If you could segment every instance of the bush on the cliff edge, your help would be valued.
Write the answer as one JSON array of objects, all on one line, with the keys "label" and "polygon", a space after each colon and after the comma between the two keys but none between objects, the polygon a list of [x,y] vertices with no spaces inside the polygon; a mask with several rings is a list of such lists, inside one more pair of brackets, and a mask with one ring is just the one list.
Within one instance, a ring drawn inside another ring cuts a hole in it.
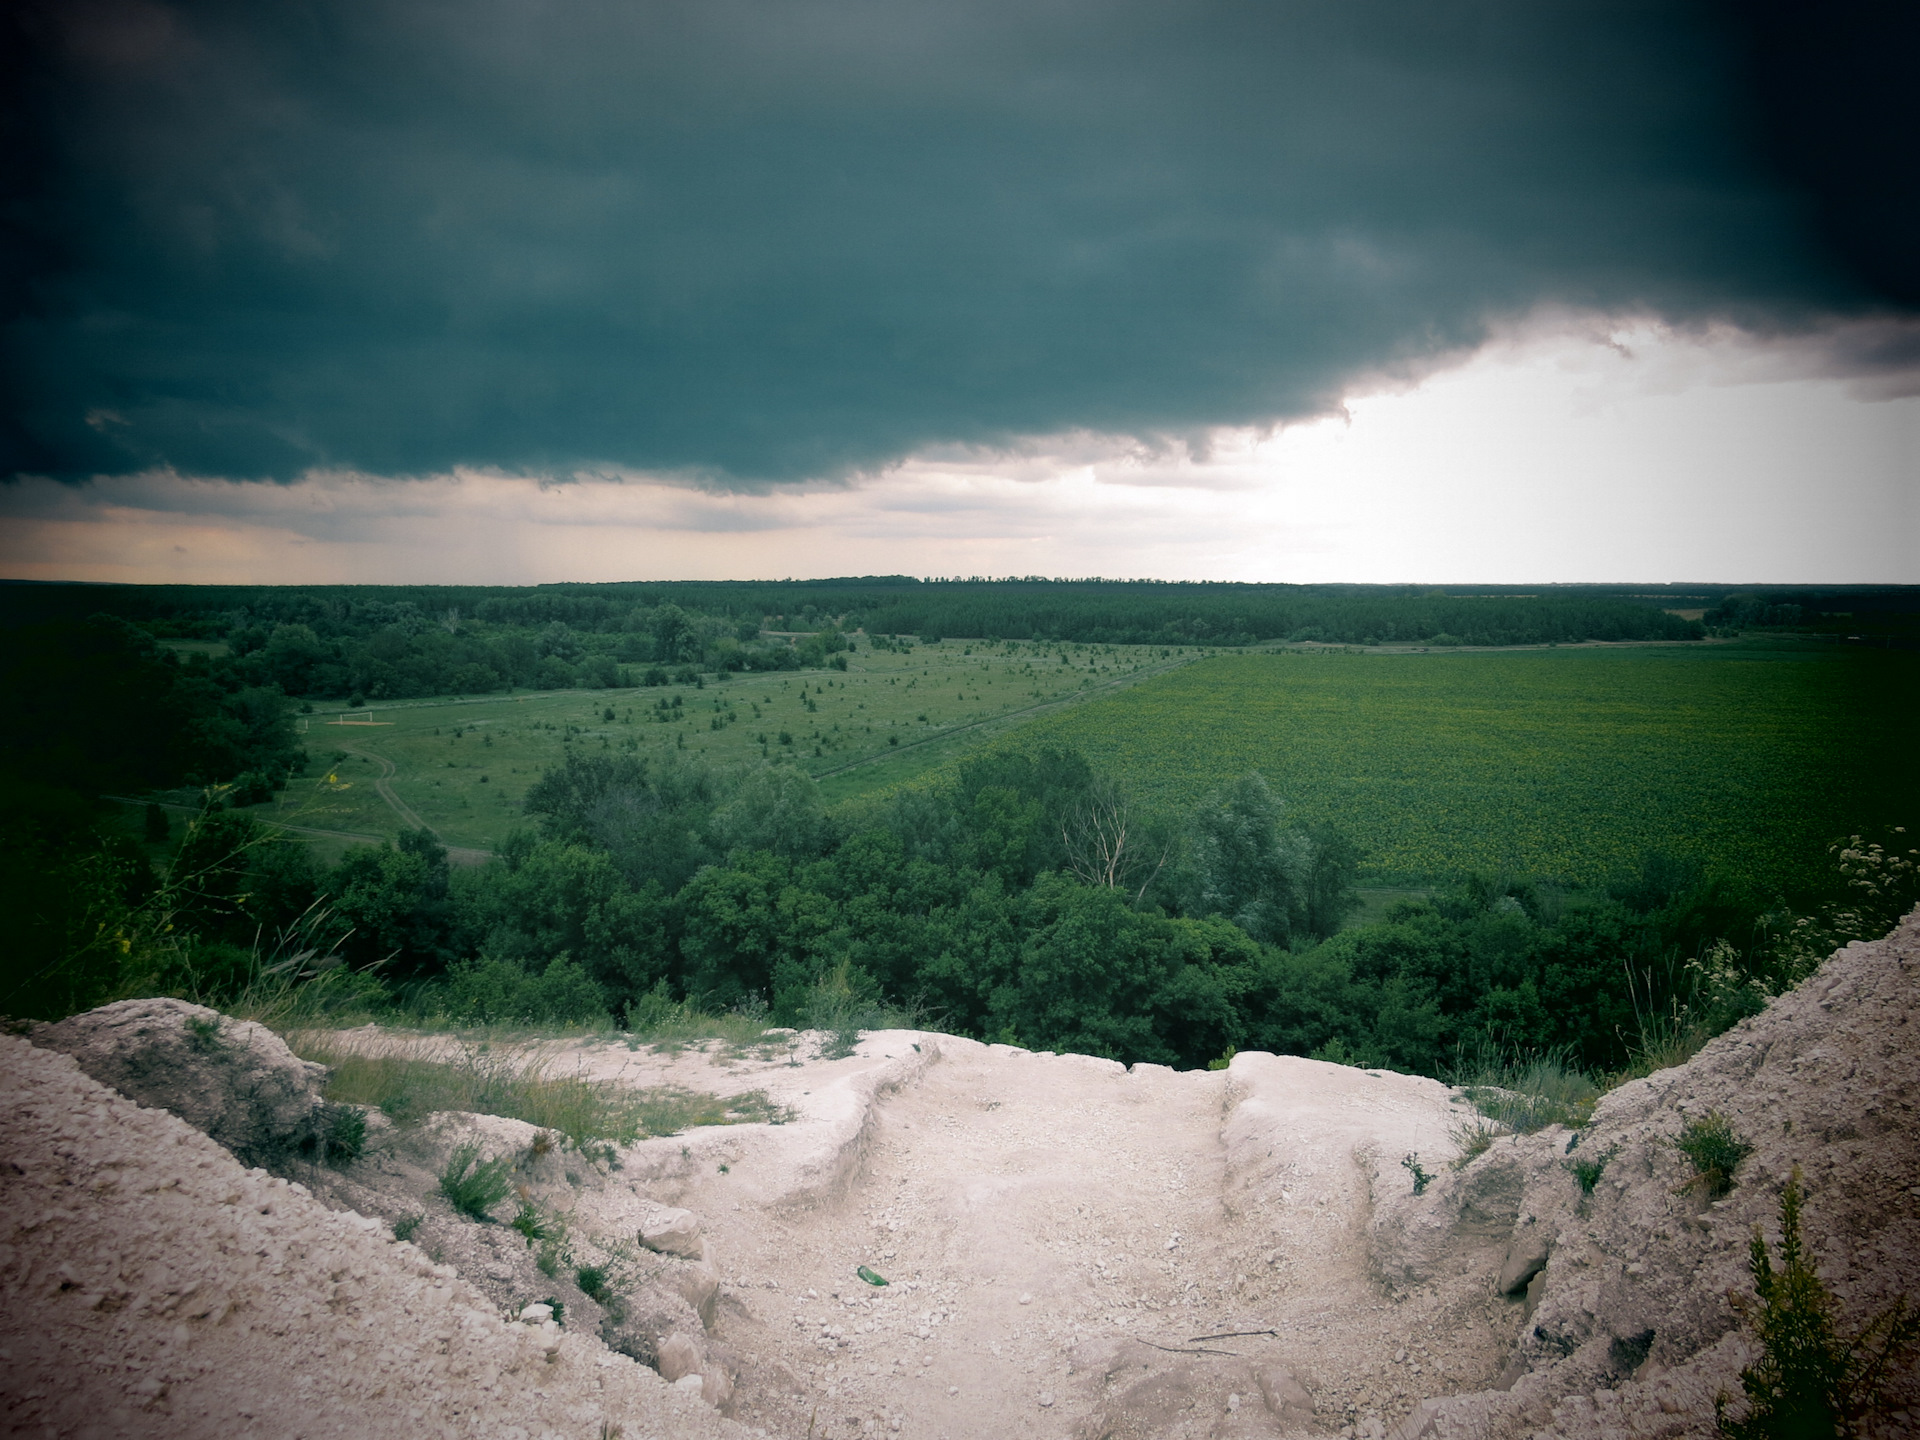
[{"label": "bush on the cliff edge", "polygon": [[1732,1416],[1733,1397],[1724,1390],[1715,1398],[1716,1417],[1721,1434],[1732,1440],[1807,1440],[1866,1435],[1866,1422],[1885,1408],[1885,1384],[1896,1362],[1908,1358],[1920,1336],[1920,1316],[1903,1297],[1850,1336],[1842,1335],[1835,1300],[1822,1282],[1801,1240],[1802,1174],[1796,1164],[1780,1201],[1780,1268],[1776,1271],[1758,1225],[1749,1244],[1755,1296],[1732,1295],[1732,1302],[1765,1347],[1760,1360],[1740,1373],[1746,1412],[1742,1419]]}]

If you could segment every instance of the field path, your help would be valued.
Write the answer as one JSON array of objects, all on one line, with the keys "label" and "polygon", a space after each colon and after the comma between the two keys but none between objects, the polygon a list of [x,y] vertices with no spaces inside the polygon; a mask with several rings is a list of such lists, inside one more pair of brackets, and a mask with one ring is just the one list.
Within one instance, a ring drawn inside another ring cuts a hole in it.
[{"label": "field path", "polygon": [[[403,824],[410,828],[426,830],[438,838],[438,832],[396,795],[389,782],[397,772],[397,767],[390,759],[367,748],[340,743],[338,747],[346,753],[357,755],[381,766],[381,774],[372,781],[376,793],[386,802]],[[450,863],[465,865],[478,865],[491,858],[491,852],[483,849],[448,846],[447,852]]]},{"label": "field path", "polygon": [[[1415,1149],[1438,1160],[1457,1115],[1447,1088],[1434,1081],[1270,1055],[1238,1055],[1227,1072],[1187,1071],[1025,1051],[923,1032],[870,1032],[850,1059],[789,1062],[587,1044],[569,1054],[585,1073],[633,1085],[674,1083],[723,1092],[759,1086],[796,1113],[792,1124],[701,1130],[629,1150],[623,1175],[652,1196],[700,1214],[727,1294],[715,1336],[741,1360],[736,1417],[775,1436],[832,1440],[897,1433],[932,1440],[972,1437],[1275,1437],[1295,1429],[1264,1404],[1261,1378],[1284,1370],[1313,1392],[1328,1430],[1355,1416],[1395,1422],[1436,1383],[1467,1390],[1492,1383],[1510,1343],[1511,1317],[1487,1295],[1390,1303],[1367,1274],[1365,1230],[1377,1184],[1405,1184],[1396,1157]],[[875,1289],[854,1274],[863,1264],[892,1282]]]},{"label": "field path", "polygon": [[1182,657],[1105,681],[1080,692],[944,728],[917,739],[838,766],[807,772],[816,780],[843,774],[865,766],[895,759],[916,748],[945,741],[969,731],[1019,720],[1070,707],[1092,698],[1168,673],[1192,662],[1195,657]]}]

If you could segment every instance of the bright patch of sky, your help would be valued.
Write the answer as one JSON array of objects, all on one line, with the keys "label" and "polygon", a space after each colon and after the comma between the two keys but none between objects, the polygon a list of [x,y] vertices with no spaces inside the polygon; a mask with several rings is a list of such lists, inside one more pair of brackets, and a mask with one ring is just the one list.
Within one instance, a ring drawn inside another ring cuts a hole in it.
[{"label": "bright patch of sky", "polygon": [[1036,438],[1015,452],[927,451],[854,483],[718,493],[637,474],[536,479],[474,469],[406,480],[320,472],[290,484],[239,484],[150,471],[72,486],[26,479],[0,492],[0,573],[10,577],[135,582],[520,584],[555,581],[835,576],[860,574],[1105,576],[1258,581],[1436,582],[1655,581],[1920,583],[1920,396],[1884,371],[1850,379],[1834,361],[1847,339],[1764,341],[1729,329],[1685,334],[1649,322],[1610,325],[1546,315],[1414,386],[1355,387],[1343,415],[1262,431],[1215,430],[1203,454],[1086,434]]}]

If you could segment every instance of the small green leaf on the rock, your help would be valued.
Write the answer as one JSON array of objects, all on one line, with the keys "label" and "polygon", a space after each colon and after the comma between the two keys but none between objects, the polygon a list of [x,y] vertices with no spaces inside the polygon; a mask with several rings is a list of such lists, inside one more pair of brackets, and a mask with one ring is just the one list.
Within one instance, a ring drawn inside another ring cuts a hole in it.
[{"label": "small green leaf on the rock", "polygon": [[861,1265],[856,1272],[859,1278],[870,1285],[875,1286],[887,1286],[890,1282],[867,1266]]}]

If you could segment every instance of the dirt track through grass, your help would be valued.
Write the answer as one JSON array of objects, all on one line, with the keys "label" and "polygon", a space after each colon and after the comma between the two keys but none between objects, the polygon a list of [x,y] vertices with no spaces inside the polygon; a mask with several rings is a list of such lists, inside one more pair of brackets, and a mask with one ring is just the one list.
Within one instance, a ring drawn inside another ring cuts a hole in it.
[{"label": "dirt track through grass", "polygon": [[544,770],[558,766],[570,751],[693,756],[722,764],[782,762],[824,777],[830,801],[902,782],[1038,712],[1192,658],[1194,649],[949,642],[902,651],[859,649],[844,672],[828,670],[765,673],[686,685],[374,704],[357,711],[324,710],[303,718],[306,749],[343,783],[315,803],[299,784],[252,813],[317,830],[391,837],[402,826],[431,828],[446,844],[483,856],[523,822],[525,792]]}]

